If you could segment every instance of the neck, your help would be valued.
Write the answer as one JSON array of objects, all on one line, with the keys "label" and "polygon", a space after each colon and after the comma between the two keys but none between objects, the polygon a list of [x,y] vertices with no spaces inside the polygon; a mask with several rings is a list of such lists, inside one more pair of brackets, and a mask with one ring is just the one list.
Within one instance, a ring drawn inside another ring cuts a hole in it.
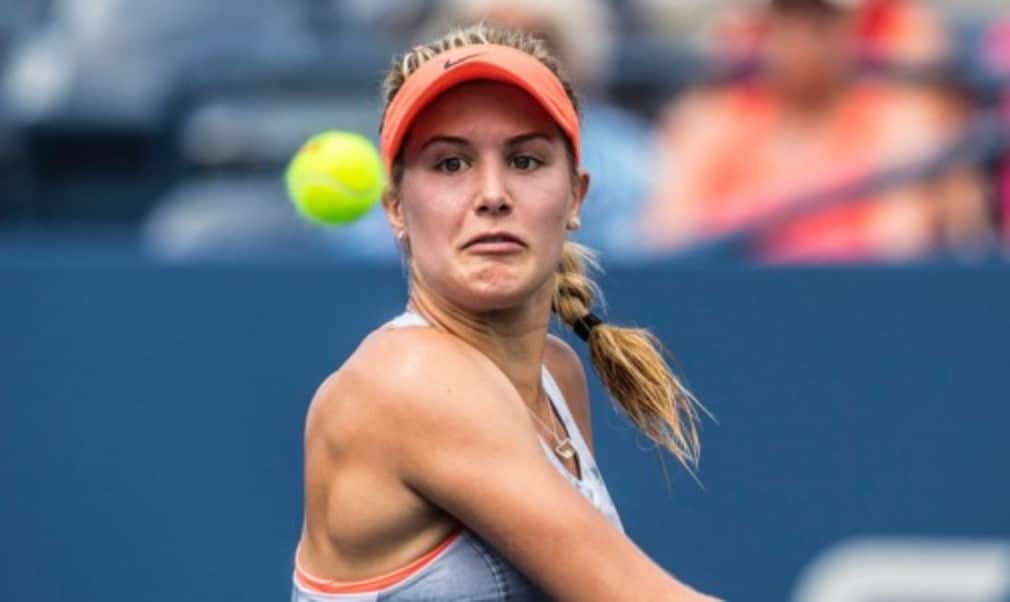
[{"label": "neck", "polygon": [[536,408],[541,386],[541,370],[551,310],[551,300],[553,292],[553,278],[546,283],[521,305],[509,308],[477,313],[465,311],[413,280],[411,286],[408,308],[424,316],[429,322],[461,339],[482,353],[498,366],[515,387],[525,403],[532,408]]}]

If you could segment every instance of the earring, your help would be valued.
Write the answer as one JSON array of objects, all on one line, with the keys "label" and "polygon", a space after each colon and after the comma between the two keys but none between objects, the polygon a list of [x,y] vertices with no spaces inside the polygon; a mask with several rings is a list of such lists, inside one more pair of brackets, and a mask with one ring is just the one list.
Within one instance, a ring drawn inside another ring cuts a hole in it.
[{"label": "earring", "polygon": [[577,216],[571,219],[567,224],[567,230],[578,230],[581,226],[580,218]]},{"label": "earring", "polygon": [[395,234],[396,239],[400,241],[403,241],[406,235],[404,230],[397,230]]}]

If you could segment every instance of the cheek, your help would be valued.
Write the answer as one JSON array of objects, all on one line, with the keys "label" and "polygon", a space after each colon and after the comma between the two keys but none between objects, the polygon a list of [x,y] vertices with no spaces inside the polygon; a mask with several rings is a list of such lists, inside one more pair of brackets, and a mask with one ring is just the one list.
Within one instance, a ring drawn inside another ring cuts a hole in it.
[{"label": "cheek", "polygon": [[552,273],[560,258],[567,235],[568,214],[573,201],[570,179],[566,173],[562,179],[556,177],[539,181],[531,181],[525,191],[525,207],[520,207],[522,226],[535,246],[538,267]]},{"label": "cheek", "polygon": [[408,186],[405,178],[404,185],[404,209],[409,235],[413,245],[429,246],[433,243],[443,243],[451,237],[451,233],[457,230],[465,214],[466,201],[460,187],[454,188],[446,187],[443,183],[436,184],[426,177],[412,178]]},{"label": "cheek", "polygon": [[529,183],[525,197],[533,201],[528,204],[527,209],[533,222],[532,226],[545,234],[554,234],[564,239],[567,217],[571,203],[571,185],[568,178],[553,177],[538,181],[534,180]]}]

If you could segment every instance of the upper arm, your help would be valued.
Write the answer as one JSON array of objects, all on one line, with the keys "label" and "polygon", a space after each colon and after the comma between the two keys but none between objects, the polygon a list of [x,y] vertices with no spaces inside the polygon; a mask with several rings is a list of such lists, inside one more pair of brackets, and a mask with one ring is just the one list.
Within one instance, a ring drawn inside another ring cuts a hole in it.
[{"label": "upper arm", "polygon": [[475,531],[556,600],[676,599],[679,592],[687,592],[659,568],[561,476],[544,455],[521,399],[504,375],[486,358],[454,341],[438,340],[439,332],[423,340],[413,340],[412,359],[391,367],[381,405],[396,434],[378,442],[397,458],[397,470],[404,483]]}]

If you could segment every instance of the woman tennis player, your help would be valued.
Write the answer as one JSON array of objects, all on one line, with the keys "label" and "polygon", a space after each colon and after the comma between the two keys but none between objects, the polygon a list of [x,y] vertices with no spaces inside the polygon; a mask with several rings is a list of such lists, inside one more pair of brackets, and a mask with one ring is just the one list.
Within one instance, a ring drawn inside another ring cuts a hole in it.
[{"label": "woman tennis player", "polygon": [[593,457],[586,380],[575,352],[547,331],[552,313],[586,340],[600,379],[630,417],[645,433],[690,466],[698,450],[694,403],[668,369],[648,332],[604,325],[590,312],[595,286],[582,271],[590,253],[566,239],[567,231],[579,228],[579,212],[590,178],[579,170],[579,123],[575,96],[542,44],[528,35],[476,26],[407,53],[388,76],[380,147],[391,180],[382,204],[409,265],[410,289],[407,311],[367,337],[344,365],[320,386],[308,413],[305,437],[305,521],[296,556],[293,600],[410,601],[642,600],[711,600],[675,580],[652,561],[627,537]]}]

